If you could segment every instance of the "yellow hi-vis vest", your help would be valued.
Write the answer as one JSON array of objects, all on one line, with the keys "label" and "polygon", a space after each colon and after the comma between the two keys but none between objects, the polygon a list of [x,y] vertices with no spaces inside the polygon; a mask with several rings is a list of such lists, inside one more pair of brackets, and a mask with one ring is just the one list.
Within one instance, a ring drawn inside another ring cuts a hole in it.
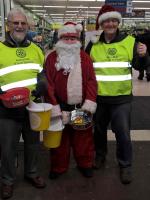
[{"label": "yellow hi-vis vest", "polygon": [[44,61],[44,56],[40,48],[33,43],[32,43],[27,47],[20,47],[12,48],[8,47],[2,43],[0,43],[0,85],[2,90],[5,91],[9,89],[15,88],[18,87],[26,87],[32,90],[35,88],[35,84],[37,83],[37,73],[38,73],[42,70]]},{"label": "yellow hi-vis vest", "polygon": [[132,89],[131,64],[130,64],[133,58],[133,52],[135,40],[132,36],[127,36],[126,38],[119,42],[107,44],[100,42],[97,43],[93,45],[90,54],[91,58],[92,58],[95,70],[97,82],[98,82],[98,95],[103,96],[113,96],[126,95],[130,95],[132,91]]}]

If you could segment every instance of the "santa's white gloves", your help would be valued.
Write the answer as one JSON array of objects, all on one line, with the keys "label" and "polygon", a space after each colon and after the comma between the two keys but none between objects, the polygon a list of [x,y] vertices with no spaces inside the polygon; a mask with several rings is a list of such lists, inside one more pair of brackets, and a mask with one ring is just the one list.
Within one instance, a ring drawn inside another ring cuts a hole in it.
[{"label": "santa's white gloves", "polygon": [[85,101],[82,106],[81,109],[89,112],[92,114],[94,114],[96,110],[97,106],[96,102],[94,102],[90,100],[85,100]]},{"label": "santa's white gloves", "polygon": [[70,121],[70,112],[66,111],[62,111],[62,121],[64,125],[69,123]]},{"label": "santa's white gloves", "polygon": [[52,110],[52,115],[50,116],[54,117],[57,117],[62,115],[61,110],[59,104],[55,105],[53,105]]}]

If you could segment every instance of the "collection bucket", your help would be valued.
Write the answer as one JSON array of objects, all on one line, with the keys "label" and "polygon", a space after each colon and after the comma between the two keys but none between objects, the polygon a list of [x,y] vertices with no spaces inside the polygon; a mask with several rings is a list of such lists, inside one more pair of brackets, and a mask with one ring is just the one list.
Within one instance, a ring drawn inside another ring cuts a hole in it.
[{"label": "collection bucket", "polygon": [[51,124],[49,128],[47,129],[49,130],[44,131],[43,134],[43,145],[47,148],[56,148],[60,146],[62,135],[62,131],[64,127],[63,125],[60,117],[56,118],[51,119]]},{"label": "collection bucket", "polygon": [[48,129],[50,125],[51,117],[51,113],[52,105],[47,103],[38,103],[30,102],[30,103],[26,108],[29,112],[29,117],[31,129],[35,131],[43,131]]}]

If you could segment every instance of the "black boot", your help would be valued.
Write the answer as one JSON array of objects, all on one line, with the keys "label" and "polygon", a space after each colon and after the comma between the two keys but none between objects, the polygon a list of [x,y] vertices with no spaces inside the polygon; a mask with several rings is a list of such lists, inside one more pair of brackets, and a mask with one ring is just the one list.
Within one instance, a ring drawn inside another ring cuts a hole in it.
[{"label": "black boot", "polygon": [[89,178],[93,176],[93,171],[92,167],[87,168],[79,167],[80,166],[77,167],[78,169],[84,177]]},{"label": "black boot", "polygon": [[128,184],[132,182],[132,172],[131,167],[127,167],[125,168],[120,168],[120,179],[123,185],[124,184]]},{"label": "black boot", "polygon": [[139,80],[143,80],[144,76],[144,69],[143,71],[139,71],[139,75],[138,78]]}]

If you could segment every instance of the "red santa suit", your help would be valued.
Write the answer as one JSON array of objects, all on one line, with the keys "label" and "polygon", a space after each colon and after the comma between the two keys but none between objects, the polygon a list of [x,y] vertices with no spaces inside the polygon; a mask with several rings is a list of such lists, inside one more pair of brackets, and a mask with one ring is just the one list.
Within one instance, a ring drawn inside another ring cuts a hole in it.
[{"label": "red santa suit", "polygon": [[[54,107],[60,106],[61,111],[71,111],[75,109],[75,105],[80,103],[82,108],[91,111],[89,112],[94,112],[96,108],[97,84],[92,62],[90,58],[84,51],[80,50],[79,56],[80,58],[80,67],[81,73],[77,72],[74,78],[75,82],[70,81],[69,78],[70,73],[64,73],[64,69],[56,70],[56,65],[58,57],[56,50],[49,54],[46,60],[46,66],[45,70],[48,81],[48,96],[45,97],[47,102],[49,102],[54,105]],[[94,156],[94,145],[93,140],[92,127],[85,130],[77,130],[73,129],[71,125],[66,124],[64,129],[62,135],[61,145],[57,148],[50,150],[50,159],[51,167],[50,171],[52,172],[61,173],[66,172],[69,166],[70,154],[71,146],[72,148],[74,157],[79,167],[86,168],[92,167]],[[78,82],[82,81],[81,82],[82,87],[78,88],[78,83]],[[79,78],[81,74],[81,80],[77,80]],[[74,88],[74,84],[77,84],[75,87]]]}]

